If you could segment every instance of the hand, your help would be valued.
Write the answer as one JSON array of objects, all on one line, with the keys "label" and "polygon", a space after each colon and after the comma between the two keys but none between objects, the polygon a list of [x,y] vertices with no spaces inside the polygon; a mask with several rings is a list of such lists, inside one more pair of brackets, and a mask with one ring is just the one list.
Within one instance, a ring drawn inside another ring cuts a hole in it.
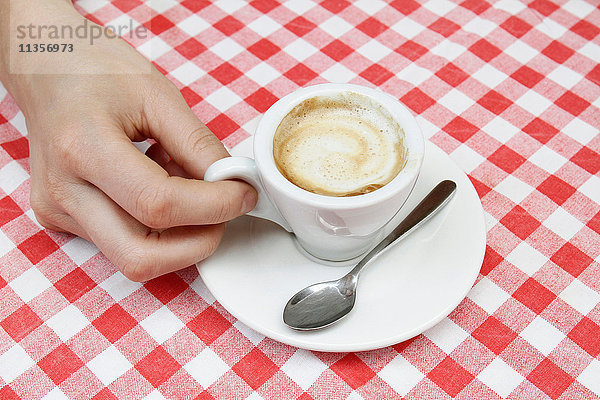
[{"label": "hand", "polygon": [[[252,187],[242,182],[228,181],[209,183],[200,180],[209,164],[229,155],[218,139],[194,115],[175,86],[123,40],[103,38],[91,45],[86,41],[73,41],[76,51],[70,54],[34,54],[19,60],[26,69],[32,67],[31,62],[63,63],[64,75],[9,75],[6,70],[0,75],[24,113],[29,131],[31,171],[31,206],[39,222],[46,228],[72,233],[92,241],[130,280],[143,281],[190,265],[205,258],[214,252],[224,232],[224,223],[251,210],[258,196]],[[54,19],[61,24],[81,25],[84,19],[68,4],[62,1],[44,11],[43,20]],[[131,141],[142,141],[148,138],[158,141],[144,155],[135,148]],[[111,74],[85,74],[89,65],[96,71],[107,71]]]}]

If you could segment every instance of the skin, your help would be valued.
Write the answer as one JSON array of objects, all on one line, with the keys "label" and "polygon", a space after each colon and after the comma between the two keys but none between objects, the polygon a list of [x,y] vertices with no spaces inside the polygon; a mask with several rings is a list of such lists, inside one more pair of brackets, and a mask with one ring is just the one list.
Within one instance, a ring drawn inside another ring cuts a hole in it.
[{"label": "skin", "polygon": [[[201,180],[207,167],[215,161],[229,155],[221,143],[192,112],[176,87],[122,39],[103,37],[90,46],[89,39],[67,39],[59,42],[74,44],[73,53],[18,53],[11,47],[9,23],[36,24],[81,25],[84,19],[69,2],[62,0],[44,0],[16,1],[0,0],[0,79],[25,115],[29,135],[31,175],[31,206],[39,223],[48,229],[75,234],[91,241],[131,280],[143,281],[186,267],[207,257],[214,252],[224,232],[225,222],[252,210],[258,196],[251,186],[239,181],[205,182]],[[149,138],[156,141],[144,155],[131,144]],[[20,73],[15,72],[39,70],[45,63],[62,74]]]}]

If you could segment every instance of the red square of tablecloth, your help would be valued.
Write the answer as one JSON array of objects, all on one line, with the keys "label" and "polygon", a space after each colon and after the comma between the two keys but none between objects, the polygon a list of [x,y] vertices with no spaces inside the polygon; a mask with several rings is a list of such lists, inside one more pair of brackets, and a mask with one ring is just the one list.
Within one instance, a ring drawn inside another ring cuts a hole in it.
[{"label": "red square of tablecloth", "polygon": [[353,389],[355,389],[363,385],[375,376],[375,372],[370,368],[359,358],[353,354],[349,354],[332,364],[330,368],[338,375]]},{"label": "red square of tablecloth", "polygon": [[600,353],[600,336],[600,326],[585,316],[569,333],[568,336],[571,339],[593,357],[597,357]]},{"label": "red square of tablecloth", "polygon": [[533,278],[528,278],[513,294],[513,296],[522,303],[533,311],[538,314],[548,306],[556,297],[552,292]]},{"label": "red square of tablecloth", "polygon": [[44,258],[60,248],[48,235],[45,231],[39,231],[39,232],[25,240],[17,246],[26,257],[34,264],[36,264]]},{"label": "red square of tablecloth", "polygon": [[592,263],[593,259],[572,244],[567,242],[551,257],[552,261],[575,277],[579,276],[586,267]]},{"label": "red square of tablecloth", "polygon": [[518,334],[494,317],[490,316],[485,322],[472,332],[472,336],[482,343],[496,354],[500,354],[517,336]]},{"label": "red square of tablecloth", "polygon": [[24,304],[0,322],[0,325],[15,342],[18,342],[43,323],[42,319],[26,304]]},{"label": "red square of tablecloth", "polygon": [[135,367],[145,379],[149,381],[154,387],[158,387],[176,373],[181,367],[176,361],[163,347],[159,346],[151,352],[136,364]]},{"label": "red square of tablecloth", "polygon": [[64,344],[62,344],[40,360],[37,364],[50,378],[57,386],[61,383],[84,365],[83,363],[75,353]]},{"label": "red square of tablecloth", "polygon": [[1,145],[8,154],[15,160],[29,157],[29,142],[27,138],[23,137],[12,141],[6,142]]},{"label": "red square of tablecloth", "polygon": [[562,394],[573,381],[574,379],[550,360],[549,359],[545,359],[529,374],[527,378],[551,398],[556,400]]},{"label": "red square of tablecloth", "polygon": [[118,304],[114,304],[93,321],[92,325],[113,344],[115,342],[137,325],[137,321]]},{"label": "red square of tablecloth", "polygon": [[188,328],[205,343],[209,345],[231,327],[232,324],[217,311],[212,307],[208,307],[187,324]]},{"label": "red square of tablecloth", "polygon": [[86,293],[95,287],[96,283],[80,268],[76,268],[58,281],[54,285],[59,292],[70,302],[74,302]]},{"label": "red square of tablecloth", "polygon": [[278,371],[278,367],[260,350],[258,348],[254,348],[232,367],[232,370],[246,382],[251,388],[256,390],[274,375]]},{"label": "red square of tablecloth", "polygon": [[287,29],[296,35],[296,36],[301,37],[305,35],[316,28],[318,26],[302,16],[298,16],[283,26]]},{"label": "red square of tablecloth", "polygon": [[0,201],[0,226],[1,226],[13,220],[23,214],[22,210],[12,198],[8,196],[4,196]]},{"label": "red square of tablecloth", "polygon": [[450,357],[446,357],[443,361],[436,366],[427,376],[447,393],[453,397],[462,391],[466,385],[470,383],[474,378],[474,376],[466,370]]},{"label": "red square of tablecloth", "polygon": [[189,287],[187,283],[176,274],[168,274],[145,283],[144,287],[155,297],[164,304],[166,304],[176,297]]}]

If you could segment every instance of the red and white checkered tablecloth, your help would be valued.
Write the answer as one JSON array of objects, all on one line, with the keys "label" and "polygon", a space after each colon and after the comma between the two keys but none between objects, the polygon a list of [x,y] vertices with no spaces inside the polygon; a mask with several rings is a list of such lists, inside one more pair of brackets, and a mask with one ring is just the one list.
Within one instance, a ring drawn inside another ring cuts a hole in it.
[{"label": "red and white checkered tablecloth", "polygon": [[141,284],[128,282],[93,245],[79,238],[42,229],[35,221],[29,202],[30,187],[27,131],[23,115],[0,85],[0,399],[120,398],[177,399],[479,399],[599,399],[600,393],[600,11],[597,0],[500,0],[360,1],[332,0],[253,1],[153,0],[143,4],[138,0],[80,0],[75,3],[82,14],[103,25],[132,20],[149,28],[155,36],[130,41],[179,87],[192,109],[226,145],[233,147],[250,136],[258,117],[277,99],[301,86],[324,82],[349,82],[378,87],[398,98],[413,111],[426,137],[450,155],[470,177],[483,203],[488,231],[487,253],[475,286],[457,308],[440,324],[411,340],[381,350],[359,353],[322,353],[300,350],[266,338],[237,321],[210,295],[194,267]]}]

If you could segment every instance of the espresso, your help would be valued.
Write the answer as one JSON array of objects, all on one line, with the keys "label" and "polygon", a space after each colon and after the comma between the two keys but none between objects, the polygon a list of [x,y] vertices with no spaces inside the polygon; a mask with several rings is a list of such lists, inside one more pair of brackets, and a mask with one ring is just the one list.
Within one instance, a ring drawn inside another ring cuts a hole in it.
[{"label": "espresso", "polygon": [[403,143],[404,131],[386,109],[378,103],[363,95],[351,92],[345,92],[331,96],[320,96],[307,99],[297,105],[283,118],[276,131],[273,141],[273,154],[278,169],[290,182],[310,192],[328,196],[356,196],[374,191],[389,183],[401,170],[405,164],[407,152]]}]

